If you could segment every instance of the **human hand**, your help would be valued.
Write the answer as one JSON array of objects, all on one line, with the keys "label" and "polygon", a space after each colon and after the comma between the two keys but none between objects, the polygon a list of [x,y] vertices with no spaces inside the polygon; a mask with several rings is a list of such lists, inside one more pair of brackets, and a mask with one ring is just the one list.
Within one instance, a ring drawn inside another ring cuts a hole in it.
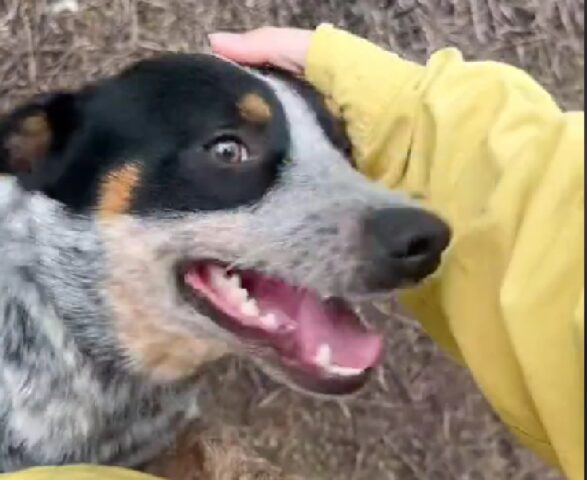
[{"label": "human hand", "polygon": [[253,66],[270,65],[300,75],[304,74],[307,57],[313,31],[289,28],[264,27],[250,32],[240,34],[230,33],[217,33],[210,35],[209,39],[213,52],[236,62]]},{"label": "human hand", "polygon": [[[374,158],[373,154],[388,150],[388,144],[394,145],[380,126],[388,124],[387,111],[381,105],[391,105],[400,87],[402,74],[397,75],[399,60],[384,50],[365,40],[326,24],[313,31],[288,28],[265,27],[245,33],[218,33],[210,35],[209,40],[214,53],[238,63],[255,67],[272,66],[303,77],[320,92],[342,117],[353,148],[353,155],[359,167],[368,165],[374,178],[374,165],[385,165],[385,161]],[[404,72],[409,69],[405,67],[398,69]],[[380,131],[375,139],[374,131]],[[401,175],[401,165],[397,168]]]}]

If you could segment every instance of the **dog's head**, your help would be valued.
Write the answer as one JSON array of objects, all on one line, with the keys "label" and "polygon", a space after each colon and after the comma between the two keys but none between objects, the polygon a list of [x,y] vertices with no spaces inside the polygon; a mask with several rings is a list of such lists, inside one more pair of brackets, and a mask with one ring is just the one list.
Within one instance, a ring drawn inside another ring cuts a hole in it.
[{"label": "dog's head", "polygon": [[139,63],[120,75],[75,92],[46,95],[10,114],[0,125],[0,172],[16,175],[24,188],[40,193],[73,218],[91,218],[100,235],[107,275],[100,287],[112,310],[111,321],[119,343],[135,366],[159,379],[177,379],[190,374],[199,366],[230,351],[245,352],[295,386],[315,393],[346,394],[361,387],[381,355],[382,339],[356,316],[350,304],[355,296],[384,293],[419,282],[436,269],[450,236],[445,223],[400,196],[367,181],[352,168],[344,135],[336,119],[314,91],[300,82],[245,70],[212,56],[170,55]]}]

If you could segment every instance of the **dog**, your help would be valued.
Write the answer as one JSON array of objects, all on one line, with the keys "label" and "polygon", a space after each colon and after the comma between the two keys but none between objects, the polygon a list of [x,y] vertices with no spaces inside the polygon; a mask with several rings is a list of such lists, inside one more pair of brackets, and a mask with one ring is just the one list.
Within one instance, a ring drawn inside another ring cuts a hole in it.
[{"label": "dog", "polygon": [[186,424],[204,416],[197,407],[198,380],[208,365],[230,354],[247,356],[273,377],[305,393],[330,396],[353,394],[363,387],[382,355],[383,339],[359,318],[352,308],[355,299],[384,294],[419,282],[436,271],[451,234],[445,222],[404,196],[364,179],[353,167],[343,126],[318,93],[301,81],[272,72],[249,70],[210,55],[169,54],[139,62],[118,75],[72,91],[40,95],[6,115],[0,123],[0,471],[7,472],[32,466],[89,463],[139,468],[167,447]]}]

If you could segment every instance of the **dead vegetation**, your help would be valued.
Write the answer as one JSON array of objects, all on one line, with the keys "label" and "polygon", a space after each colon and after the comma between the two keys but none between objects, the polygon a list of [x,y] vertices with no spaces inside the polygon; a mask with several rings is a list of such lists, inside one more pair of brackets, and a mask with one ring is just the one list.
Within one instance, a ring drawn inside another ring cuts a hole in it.
[{"label": "dead vegetation", "polygon": [[[116,71],[133,60],[167,50],[193,51],[205,48],[205,34],[217,29],[239,30],[266,24],[313,26],[324,20],[343,26],[421,62],[433,51],[448,44],[461,48],[468,58],[504,60],[524,68],[550,89],[564,106],[582,108],[584,96],[584,0],[183,0],[78,0],[79,11],[68,11],[77,2],[59,0],[58,6],[47,0],[0,0],[0,111],[38,91],[70,87]],[[385,321],[390,346],[385,368],[367,394],[344,403],[327,403],[306,399],[277,386],[251,367],[229,362],[209,374],[210,392],[205,399],[208,408],[217,414],[217,418],[234,426],[240,442],[307,479],[343,480],[558,479],[529,453],[518,447],[487,407],[468,375],[442,356],[413,322],[406,320]]]},{"label": "dead vegetation", "polygon": [[244,446],[239,436],[238,429],[220,425],[213,426],[194,425],[180,436],[175,446],[158,458],[145,470],[150,473],[171,480],[302,480],[301,478],[291,476],[278,466],[262,458],[251,449]]}]

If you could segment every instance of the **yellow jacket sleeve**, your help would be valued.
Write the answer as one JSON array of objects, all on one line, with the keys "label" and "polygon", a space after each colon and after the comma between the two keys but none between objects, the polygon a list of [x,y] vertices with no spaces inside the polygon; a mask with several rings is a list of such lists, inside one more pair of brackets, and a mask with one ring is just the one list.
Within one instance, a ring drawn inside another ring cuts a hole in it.
[{"label": "yellow jacket sleeve", "polygon": [[423,198],[426,205],[450,221],[455,237],[438,273],[418,289],[404,294],[404,305],[455,358],[469,367],[477,382],[502,419],[526,443],[574,480],[584,478],[584,311],[584,113],[564,114],[549,95],[524,72],[503,64],[487,62],[464,62],[459,52],[449,48],[434,55],[426,66],[416,65],[349,34],[325,25],[314,33],[305,76],[338,106],[347,124],[360,170],[372,179]]},{"label": "yellow jacket sleeve", "polygon": [[0,475],[0,480],[159,480],[154,477],[134,471],[111,467],[104,467],[88,465],[52,467],[44,467],[34,468],[16,473]]}]

